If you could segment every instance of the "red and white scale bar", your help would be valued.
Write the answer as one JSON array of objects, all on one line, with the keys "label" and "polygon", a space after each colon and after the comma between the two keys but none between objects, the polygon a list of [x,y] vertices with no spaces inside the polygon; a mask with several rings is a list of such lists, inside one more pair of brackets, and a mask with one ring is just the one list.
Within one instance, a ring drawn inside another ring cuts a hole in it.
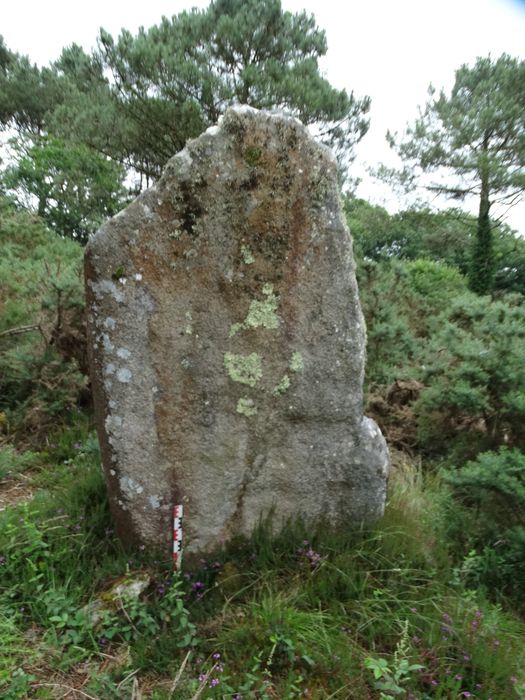
[{"label": "red and white scale bar", "polygon": [[173,508],[173,562],[176,569],[180,569],[182,556],[182,529],[183,509],[183,505],[175,505]]}]

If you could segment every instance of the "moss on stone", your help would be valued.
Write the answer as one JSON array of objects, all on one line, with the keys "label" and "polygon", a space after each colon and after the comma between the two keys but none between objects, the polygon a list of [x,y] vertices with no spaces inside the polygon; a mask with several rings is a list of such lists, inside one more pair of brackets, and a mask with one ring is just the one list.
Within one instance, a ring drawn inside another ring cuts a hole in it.
[{"label": "moss on stone", "polygon": [[261,356],[256,353],[252,353],[249,355],[243,355],[227,352],[224,356],[224,365],[228,373],[231,380],[254,387],[258,383],[262,376],[262,367]]},{"label": "moss on stone", "polygon": [[255,167],[259,161],[261,157],[262,153],[261,149],[256,147],[247,147],[244,152],[244,159],[247,164],[251,167]]}]

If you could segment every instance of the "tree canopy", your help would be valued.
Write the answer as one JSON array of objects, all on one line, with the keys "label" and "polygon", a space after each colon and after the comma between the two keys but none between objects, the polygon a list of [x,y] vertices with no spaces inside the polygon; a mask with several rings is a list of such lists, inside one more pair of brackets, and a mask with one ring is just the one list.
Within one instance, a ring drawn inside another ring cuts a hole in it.
[{"label": "tree canopy", "polygon": [[135,36],[124,30],[116,40],[103,29],[100,34],[98,60],[112,75],[112,95],[116,108],[126,113],[130,128],[140,135],[133,147],[134,167],[154,177],[167,159],[182,147],[188,137],[193,137],[215,122],[228,106],[234,103],[243,103],[257,108],[282,109],[294,114],[306,124],[315,125],[320,136],[348,159],[353,156],[353,148],[368,128],[369,98],[358,99],[332,87],[319,71],[318,59],[328,51],[325,33],[316,26],[314,17],[303,12],[298,14],[283,11],[280,0],[214,0],[207,9],[180,13],[146,30],[141,28]]},{"label": "tree canopy", "polygon": [[437,179],[426,180],[426,188],[457,200],[472,196],[477,198],[479,205],[476,236],[471,256],[470,287],[478,293],[486,293],[492,288],[494,273],[491,210],[495,204],[513,205],[521,198],[525,189],[525,61],[520,61],[505,54],[498,58],[478,58],[473,67],[463,65],[456,72],[455,84],[449,96],[442,90],[437,97],[433,87],[429,89],[429,100],[414,125],[408,128],[401,139],[389,133],[387,137],[405,163],[405,168],[399,176],[406,186],[410,187],[421,181],[421,175],[435,174]]}]

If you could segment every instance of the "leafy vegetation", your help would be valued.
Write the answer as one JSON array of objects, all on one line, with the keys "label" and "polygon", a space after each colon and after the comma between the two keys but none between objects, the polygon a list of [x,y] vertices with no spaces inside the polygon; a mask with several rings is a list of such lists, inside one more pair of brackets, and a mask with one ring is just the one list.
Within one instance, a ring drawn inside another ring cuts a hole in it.
[{"label": "leafy vegetation", "polygon": [[525,124],[524,113],[525,99],[521,87],[525,78],[525,62],[504,54],[497,59],[479,57],[473,66],[462,65],[457,71],[455,83],[449,97],[442,90],[437,98],[433,87],[428,88],[430,99],[413,127],[408,128],[402,141],[396,143],[396,137],[389,135],[391,146],[395,148],[407,166],[398,176],[406,186],[411,187],[422,174],[437,173],[437,178],[426,185],[432,191],[460,200],[474,195],[479,203],[476,234],[473,244],[469,274],[470,289],[484,295],[492,290],[494,275],[494,260],[490,211],[495,204],[501,203],[509,205],[518,201],[525,189]]},{"label": "leafy vegetation", "polygon": [[326,50],[326,38],[311,16],[284,12],[278,0],[263,3],[215,0],[207,10],[182,13],[134,36],[125,30],[117,40],[102,31],[98,50],[89,55],[73,44],[53,64],[41,69],[0,43],[0,122],[17,133],[0,178],[0,696],[7,699],[77,697],[191,700],[305,698],[440,700],[525,698],[525,567],[525,438],[524,427],[525,243],[515,231],[486,217],[496,197],[511,197],[522,191],[523,111],[514,109],[523,93],[512,88],[524,65],[512,58],[479,59],[473,68],[461,67],[452,95],[434,98],[402,152],[427,170],[446,165],[471,179],[463,192],[447,182],[448,193],[465,194],[476,188],[482,205],[478,219],[456,208],[435,212],[423,207],[390,215],[385,209],[347,195],[343,205],[354,240],[362,304],[368,327],[367,412],[377,419],[392,448],[393,466],[385,517],[370,530],[340,530],[293,521],[275,538],[263,524],[250,539],[233,542],[176,576],[164,552],[126,551],[114,537],[93,427],[86,366],[81,247],[95,227],[124,202],[123,177],[140,176],[139,188],[156,177],[165,160],[237,99],[256,106],[287,108],[326,134],[326,139],[345,148],[347,162],[367,126],[368,101],[333,89],[320,75],[317,62]]}]

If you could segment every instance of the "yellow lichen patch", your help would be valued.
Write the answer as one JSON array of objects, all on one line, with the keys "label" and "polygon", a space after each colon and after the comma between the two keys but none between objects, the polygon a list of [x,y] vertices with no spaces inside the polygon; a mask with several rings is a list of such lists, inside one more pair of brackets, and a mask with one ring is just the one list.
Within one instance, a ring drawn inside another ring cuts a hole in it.
[{"label": "yellow lichen patch", "polygon": [[252,329],[261,327],[272,330],[278,328],[280,324],[280,320],[277,314],[278,304],[278,296],[274,293],[272,284],[266,283],[261,290],[266,298],[263,300],[252,300],[245,320],[241,323],[235,323],[230,327],[229,336],[231,339],[238,331],[243,330]]},{"label": "yellow lichen patch", "polygon": [[241,256],[244,263],[248,265],[248,264],[252,264],[255,260],[255,259],[252,252],[248,246],[242,245],[241,248]]},{"label": "yellow lichen patch", "polygon": [[296,372],[302,371],[304,369],[304,365],[303,358],[300,352],[293,352],[289,365],[290,370]]},{"label": "yellow lichen patch", "polygon": [[257,412],[257,408],[253,400],[248,398],[239,398],[236,409],[237,412],[248,417],[255,415]]},{"label": "yellow lichen patch", "polygon": [[254,387],[262,377],[262,364],[260,355],[253,353],[249,355],[243,355],[227,352],[224,356],[224,365],[231,380],[237,382]]},{"label": "yellow lichen patch", "polygon": [[282,378],[280,382],[273,388],[272,393],[275,396],[279,396],[285,393],[290,386],[290,378],[286,373]]}]

